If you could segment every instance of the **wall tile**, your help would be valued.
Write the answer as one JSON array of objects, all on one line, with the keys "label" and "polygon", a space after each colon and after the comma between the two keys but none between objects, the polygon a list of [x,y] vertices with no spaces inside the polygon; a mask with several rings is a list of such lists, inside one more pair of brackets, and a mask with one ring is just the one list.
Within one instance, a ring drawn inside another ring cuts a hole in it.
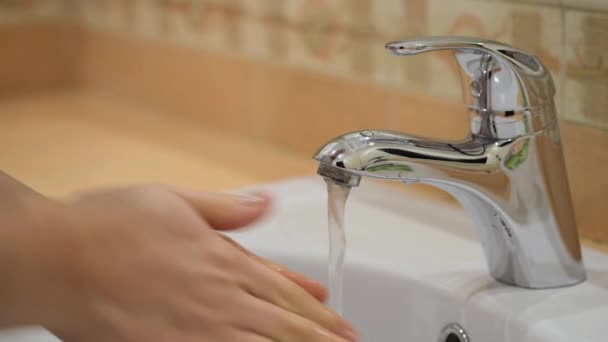
[{"label": "wall tile", "polygon": [[405,30],[407,24],[405,21],[404,16],[407,12],[407,7],[408,1],[398,0],[386,0],[382,1],[373,1],[373,5],[371,9],[371,14],[374,29],[377,31],[378,35],[388,38],[388,40],[395,40],[404,38]]},{"label": "wall tile", "polygon": [[0,25],[0,40],[1,44],[0,63],[0,97],[42,90],[57,87],[67,87],[74,83],[75,78],[73,66],[78,62],[76,52],[78,48],[77,44],[72,38],[76,32],[70,26],[44,21],[42,22],[29,22],[25,25]]},{"label": "wall tile", "polygon": [[[382,48],[387,41],[421,35],[469,35],[502,41],[533,52],[547,65],[553,75],[558,91],[557,101],[562,117],[597,127],[608,128],[608,121],[604,109],[608,104],[607,59],[608,3],[602,0],[389,0],[188,0],[31,0],[0,2],[0,23],[19,22],[25,20],[64,19],[76,16],[90,29],[140,35],[209,51],[263,60],[273,64],[285,64],[302,69],[358,82],[366,82],[405,91],[411,94],[436,96],[451,101],[460,101],[461,89],[457,64],[449,53],[403,58],[391,56]],[[574,7],[600,9],[594,12],[579,10]]]},{"label": "wall tile", "polygon": [[402,71],[404,63],[408,62],[404,58],[392,55],[393,54],[388,53],[384,47],[387,41],[385,38],[377,37],[370,43],[370,50],[373,55],[374,73],[372,77],[374,82],[392,87],[394,88],[401,89],[405,88],[407,80],[407,75]]},{"label": "wall tile", "polygon": [[[257,16],[263,20],[257,20],[255,16],[249,20],[255,21],[262,25],[266,28],[266,42],[265,47],[272,59],[276,61],[284,59],[288,52],[287,50],[288,46],[285,33],[282,26],[286,20],[286,2],[283,0],[272,0],[265,3],[263,8],[265,12]],[[251,43],[256,44],[255,40]]]},{"label": "wall tile", "polygon": [[0,2],[0,24],[5,25],[16,24],[26,22],[49,21],[60,21],[70,19],[74,13],[70,10],[73,8],[73,0],[55,0],[51,1],[35,0],[28,1],[16,0],[5,0]]},{"label": "wall tile", "polygon": [[566,42],[567,72],[565,98],[565,117],[569,119],[597,127],[608,128],[608,78],[608,27],[608,14],[594,13],[581,11],[569,10],[566,14]]},{"label": "wall tile", "polygon": [[258,101],[267,108],[270,119],[265,129],[264,140],[280,148],[310,156],[321,143],[346,132],[364,129],[384,129],[388,128],[387,117],[389,102],[388,94],[381,88],[366,84],[347,81],[295,69],[290,70],[273,66],[268,66],[265,87],[259,87],[254,90]]},{"label": "wall tile", "polygon": [[294,22],[287,24],[288,32],[287,36],[289,56],[289,64],[317,71],[325,72],[337,76],[345,76],[353,73],[353,51],[358,47],[348,41],[349,28],[345,24],[345,15],[337,1],[312,1],[294,1],[295,5],[301,6],[299,11],[300,15]]},{"label": "wall tile", "polygon": [[[537,55],[555,76],[560,72],[561,32],[561,13],[558,8],[534,6],[525,4],[474,0],[458,0],[447,2],[439,0],[430,0],[430,35],[456,35],[475,36],[507,43],[529,51]],[[432,83],[431,88],[433,94],[455,99],[461,96],[461,92],[457,67],[448,55],[437,54],[432,60],[431,71]]]},{"label": "wall tile", "polygon": [[584,9],[599,10],[608,11],[608,2],[604,0],[561,0],[564,5],[573,8]]},{"label": "wall tile", "polygon": [[162,30],[163,22],[162,13],[160,10],[160,1],[146,1],[138,0],[140,1],[135,1],[131,4],[133,13],[131,29],[133,32],[149,37],[157,37],[162,36]]},{"label": "wall tile", "polygon": [[562,2],[565,0],[485,0],[483,1],[494,2],[499,2],[516,3],[520,3],[538,5],[551,6],[558,7],[562,6]]},{"label": "wall tile", "polygon": [[542,6],[547,6],[564,8],[571,9],[582,9],[591,10],[608,11],[608,2],[605,0],[485,0],[483,1],[494,2],[523,3]]},{"label": "wall tile", "polygon": [[127,25],[125,13],[117,6],[116,2],[93,0],[81,2],[79,5],[79,9],[82,23],[88,27],[100,30],[109,30],[127,32]]},{"label": "wall tile", "polygon": [[239,52],[248,56],[261,59],[282,61],[285,57],[287,50],[286,42],[284,32],[277,30],[275,25],[268,24],[253,17],[248,16],[241,19],[241,25],[243,37],[243,41],[240,46],[236,47]]},{"label": "wall tile", "polygon": [[[430,34],[430,25],[432,16],[429,13],[430,2],[426,0],[410,0],[406,2],[406,12],[404,15],[405,26],[403,30],[407,37],[424,36]],[[413,85],[414,89],[419,89],[425,91],[432,90],[431,85],[431,62],[428,56],[422,56],[420,57],[410,58],[407,62],[402,65],[404,77],[408,82],[408,90],[413,88],[409,85]]]},{"label": "wall tile", "polygon": [[105,32],[89,32],[83,40],[79,73],[81,77],[80,83],[85,87],[100,88],[145,104],[152,110],[195,118],[213,127],[244,136],[253,136],[257,128],[259,117],[251,117],[250,107],[251,81],[255,79],[257,70],[255,64],[248,59],[239,58],[180,47],[174,44],[168,45],[163,42],[122,37],[115,40],[116,34]]}]

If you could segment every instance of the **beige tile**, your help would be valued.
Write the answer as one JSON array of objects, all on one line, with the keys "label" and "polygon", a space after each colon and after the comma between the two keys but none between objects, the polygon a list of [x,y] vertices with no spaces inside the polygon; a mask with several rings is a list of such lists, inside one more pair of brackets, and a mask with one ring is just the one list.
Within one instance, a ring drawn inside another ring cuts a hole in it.
[{"label": "beige tile", "polygon": [[561,0],[563,4],[568,7],[583,9],[595,10],[608,11],[608,3],[604,0]]},{"label": "beige tile", "polygon": [[284,5],[284,1],[280,0],[250,0],[248,1],[243,1],[240,6],[241,6],[243,10],[252,15],[259,16],[265,16],[269,15],[274,12],[272,7],[281,7]]},{"label": "beige tile", "polygon": [[289,46],[287,40],[287,35],[291,25],[287,18],[287,1],[279,0],[259,0],[257,1],[246,1],[241,3],[243,14],[242,23],[243,21],[244,49],[240,52],[246,55],[265,59],[277,63],[286,62]]},{"label": "beige tile", "polygon": [[81,82],[86,87],[101,88],[146,103],[153,109],[200,119],[214,127],[230,129],[240,134],[251,135],[252,119],[248,114],[250,82],[255,65],[250,60],[205,52],[201,50],[167,44],[160,41],[124,37],[118,34],[84,31],[82,41]]},{"label": "beige tile", "polygon": [[[537,55],[550,70],[556,74],[560,72],[561,38],[561,14],[559,8],[516,3],[473,0],[459,0],[447,2],[438,0],[430,0],[430,10],[431,15],[430,33],[434,35],[461,35],[478,37],[499,41],[525,49]],[[438,55],[432,61],[432,94],[457,99],[462,95],[459,87],[453,87],[459,83],[459,75],[452,62],[446,56]]]},{"label": "beige tile", "polygon": [[370,46],[374,64],[373,71],[373,77],[368,79],[379,84],[404,89],[418,93],[428,93],[430,84],[430,62],[425,58],[412,58],[406,59],[393,56],[385,51],[384,46],[389,41],[399,40],[428,34],[429,17],[428,6],[428,1],[424,0],[400,1],[391,0],[387,1],[374,1],[371,14],[372,20],[371,44]]},{"label": "beige tile", "polygon": [[[362,33],[375,31],[375,22],[373,14],[374,0],[342,0],[340,10],[344,15],[344,25],[353,31]],[[335,17],[338,14],[334,14]]]},{"label": "beige tile", "polygon": [[310,155],[322,144],[332,138],[350,131],[371,128],[379,129],[388,128],[386,117],[390,100],[383,89],[366,84],[352,82],[314,73],[269,65],[264,71],[266,86],[253,89],[255,96],[265,108],[260,110],[269,114],[269,119],[263,139],[282,149]]},{"label": "beige tile", "polygon": [[371,12],[374,29],[383,37],[389,40],[395,40],[404,38],[407,33],[406,29],[407,25],[405,18],[407,14],[408,1],[396,0],[387,0],[383,1],[373,1],[373,5]]},{"label": "beige tile", "polygon": [[[307,0],[285,0],[285,13],[287,21],[291,22],[300,23],[304,21],[307,14],[307,7],[309,7],[309,4]],[[312,3],[312,5],[317,5],[316,3]]]},{"label": "beige tile", "polygon": [[515,3],[524,4],[537,5],[548,6],[559,7],[563,4],[561,3],[565,0],[483,0],[481,1],[494,2],[498,2]]},{"label": "beige tile", "polygon": [[238,53],[242,54],[249,57],[268,60],[274,57],[279,62],[286,52],[286,45],[281,30],[277,30],[274,24],[258,19],[262,17],[246,16],[242,18],[243,43],[238,48]]},{"label": "beige tile", "polygon": [[287,19],[285,34],[288,46],[289,64],[306,69],[357,80],[376,80],[376,69],[378,65],[376,61],[376,50],[381,49],[386,40],[377,33],[373,19],[373,9],[377,2],[366,1],[335,0],[337,1],[314,2],[292,1],[286,5]]},{"label": "beige tile", "polygon": [[150,37],[162,37],[163,33],[162,29],[163,21],[162,23],[163,17],[162,8],[159,1],[133,0],[135,4],[133,4],[135,15],[132,31],[139,34]]},{"label": "beige tile", "polygon": [[377,84],[384,85],[396,88],[404,88],[408,81],[406,73],[402,72],[403,64],[408,62],[408,59],[390,54],[384,47],[388,40],[389,39],[378,36],[371,43],[370,49],[373,55],[374,73],[372,80]]},{"label": "beige tile", "polygon": [[608,227],[605,223],[607,218],[608,206],[606,200],[608,196],[608,181],[606,174],[608,167],[608,154],[606,150],[608,143],[608,133],[597,129],[585,127],[570,123],[564,123],[561,127],[565,155],[573,201],[575,209],[577,224],[583,235],[594,240],[608,242]]},{"label": "beige tile", "polygon": [[375,68],[376,65],[374,60],[375,56],[373,49],[376,47],[375,41],[366,35],[358,38],[351,38],[349,43],[351,56],[350,57],[351,70],[353,74],[362,79],[367,80],[373,79],[373,77],[376,73]]},{"label": "beige tile", "polygon": [[126,0],[114,1],[109,1],[93,0],[80,3],[80,11],[83,23],[92,28],[109,31],[122,32],[128,32],[134,23],[134,17],[135,13],[131,12],[131,5],[132,3]]},{"label": "beige tile", "polygon": [[593,126],[604,128],[608,128],[608,113],[606,109],[608,105],[608,44],[605,38],[608,33],[608,15],[579,11],[570,10],[566,12],[567,74],[565,89],[566,95],[565,114],[566,118]]},{"label": "beige tile", "polygon": [[450,100],[445,100],[434,97],[391,91],[391,105],[389,119],[390,125],[390,129],[414,135],[429,137],[441,140],[462,140],[470,131],[470,122],[469,115],[465,107],[462,103]]},{"label": "beige tile", "polygon": [[74,66],[76,62],[75,45],[75,32],[72,27],[54,23],[24,23],[18,25],[0,26],[0,42],[2,42],[2,52],[0,56],[0,95],[4,96],[10,94],[45,89],[51,87],[68,87],[75,78],[75,70]]},{"label": "beige tile", "polygon": [[261,44],[262,48],[268,52],[265,54],[275,61],[285,59],[288,52],[288,44],[286,36],[286,26],[288,23],[286,13],[286,1],[282,0],[266,0],[263,4],[261,13],[253,11],[248,13],[249,20],[264,28],[265,44]]},{"label": "beige tile", "polygon": [[60,22],[69,16],[69,8],[65,6],[65,0],[56,0],[52,1],[6,1],[0,2],[0,25],[26,23],[45,21],[48,22]]},{"label": "beige tile", "polygon": [[352,54],[358,45],[353,42],[350,32],[340,17],[333,14],[339,13],[335,4],[318,2],[297,4],[302,6],[298,17],[288,17],[285,27],[286,32],[285,37],[287,44],[287,64],[301,68],[321,72],[332,75],[339,75],[352,78],[353,65]]},{"label": "beige tile", "polygon": [[[476,0],[457,0],[448,2],[437,0],[429,0],[430,11],[433,15],[430,18],[429,30],[431,35],[456,35],[477,37],[502,41],[510,43],[511,18],[509,13],[516,5],[496,2],[488,2]],[[432,94],[454,99],[461,98],[459,71],[448,54],[431,57],[432,81]]]},{"label": "beige tile", "polygon": [[552,75],[556,89],[556,100],[557,108],[561,108],[564,89],[565,65],[565,60],[563,56],[564,47],[563,36],[565,23],[560,9],[556,8],[549,8],[530,6],[517,6],[511,13],[512,24],[513,28],[511,34],[512,40],[512,44],[517,47],[535,54],[548,69]]},{"label": "beige tile", "polygon": [[[405,27],[407,36],[412,37],[429,35],[431,28],[433,14],[430,10],[430,1],[424,0],[413,0],[407,2],[406,6],[405,21]],[[409,83],[415,87],[424,90],[430,90],[431,74],[431,68],[430,61],[426,58],[410,58],[409,64],[404,63],[403,68]]]}]

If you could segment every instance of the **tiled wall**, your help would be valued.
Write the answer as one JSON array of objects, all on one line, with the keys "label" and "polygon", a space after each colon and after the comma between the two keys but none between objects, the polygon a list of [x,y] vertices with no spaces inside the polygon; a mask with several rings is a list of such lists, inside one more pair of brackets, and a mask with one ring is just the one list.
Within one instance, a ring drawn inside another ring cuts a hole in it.
[{"label": "tiled wall", "polygon": [[[604,150],[608,143],[608,79],[608,0],[205,0],[0,0],[0,95],[20,82],[45,78],[44,89],[68,85],[117,93],[154,111],[172,114],[215,129],[260,141],[303,157],[309,156],[321,143],[346,131],[362,129],[392,129],[447,139],[461,138],[469,130],[466,110],[460,104],[460,85],[452,56],[444,54],[401,58],[388,55],[382,47],[386,41],[418,35],[458,34],[479,36],[507,42],[536,53],[552,71],[560,91],[558,98],[562,119],[562,135],[577,221],[584,236],[608,244],[607,216],[608,180],[608,155]],[[26,83],[21,88],[30,90],[31,84]]]},{"label": "tiled wall", "polygon": [[48,1],[42,0],[0,0],[0,25],[12,25],[27,22],[52,21],[59,21],[71,19],[78,15],[78,6],[75,6],[76,2],[71,0],[52,0]]},{"label": "tiled wall", "polygon": [[76,53],[76,42],[73,37],[75,32],[65,23],[78,19],[78,8],[70,1],[0,0],[0,97],[9,96],[26,92],[44,91],[50,88],[63,87],[69,87],[75,80],[74,68]]},{"label": "tiled wall", "polygon": [[575,8],[576,2],[562,6],[554,1],[533,3],[472,0],[257,0],[238,1],[171,0],[159,1],[116,0],[112,1],[89,1],[82,4],[82,18],[88,26],[96,29],[126,32],[164,39],[195,47],[251,57],[274,63],[281,63],[346,78],[402,88],[413,94],[425,94],[456,99],[461,96],[457,70],[450,55],[442,54],[413,58],[407,61],[388,55],[382,45],[387,41],[415,35],[472,35],[506,42],[531,51],[538,55],[554,74],[560,93],[560,112],[564,118],[603,128],[608,128],[608,74],[608,19],[608,13]]},{"label": "tiled wall", "polygon": [[[456,67],[448,54],[436,54],[431,57],[417,57],[407,61],[389,55],[381,48],[386,41],[417,35],[472,35],[506,42],[531,51],[538,55],[554,74],[560,94],[559,98],[561,117],[597,127],[608,128],[608,40],[608,13],[596,9],[602,6],[601,1],[538,1],[429,0],[141,0],[31,1],[4,1],[4,8],[13,8],[18,13],[30,13],[39,17],[61,16],[61,10],[68,12],[67,17],[77,10],[86,26],[98,30],[115,31],[162,39],[202,49],[224,52],[297,67],[346,78],[400,88],[414,94],[420,93],[455,99],[461,96]],[[14,20],[17,16],[2,15],[3,20]],[[608,11],[608,2],[603,8]]]},{"label": "tiled wall", "polygon": [[506,42],[536,53],[553,73],[560,93],[558,104],[563,118],[608,130],[608,48],[608,0],[525,0],[521,1],[455,0],[155,0],[0,0],[0,24],[34,18],[71,20],[77,15],[88,28],[152,37],[202,49],[244,56],[355,80],[404,89],[413,94],[428,94],[455,100],[461,96],[457,68],[450,55],[442,54],[411,58],[407,61],[388,55],[382,48],[386,41],[418,35],[472,35]]}]

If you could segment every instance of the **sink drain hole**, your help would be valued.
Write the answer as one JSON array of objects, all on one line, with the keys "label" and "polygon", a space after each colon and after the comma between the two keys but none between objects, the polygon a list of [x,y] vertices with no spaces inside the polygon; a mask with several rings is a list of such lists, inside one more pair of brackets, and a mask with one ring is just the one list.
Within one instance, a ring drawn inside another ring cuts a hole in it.
[{"label": "sink drain hole", "polygon": [[438,342],[471,342],[466,332],[460,325],[456,324],[451,324],[446,327],[442,330]]},{"label": "sink drain hole", "polygon": [[453,333],[450,333],[445,340],[445,342],[462,342],[460,337],[457,335]]}]

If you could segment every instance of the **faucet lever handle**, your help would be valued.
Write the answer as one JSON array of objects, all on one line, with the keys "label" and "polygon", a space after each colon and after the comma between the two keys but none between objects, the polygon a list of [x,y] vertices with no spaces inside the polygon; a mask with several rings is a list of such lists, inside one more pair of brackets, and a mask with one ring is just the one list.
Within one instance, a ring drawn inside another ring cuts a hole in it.
[{"label": "faucet lever handle", "polygon": [[[405,56],[440,50],[452,50],[461,68],[465,101],[469,108],[477,114],[477,134],[494,137],[523,134],[541,130],[555,119],[555,112],[553,100],[555,93],[555,87],[551,76],[544,65],[532,54],[498,42],[468,37],[438,36],[434,37],[423,37],[387,43],[386,48],[395,55]],[[532,120],[525,125],[521,125],[526,132],[520,132],[501,133],[491,130],[499,117],[515,116]]]}]

